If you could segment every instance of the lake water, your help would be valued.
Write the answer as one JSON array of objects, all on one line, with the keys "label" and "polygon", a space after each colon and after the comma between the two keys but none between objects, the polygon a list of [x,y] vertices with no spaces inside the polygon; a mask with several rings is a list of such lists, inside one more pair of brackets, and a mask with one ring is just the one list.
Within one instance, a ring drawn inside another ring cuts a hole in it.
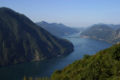
[{"label": "lake water", "polygon": [[70,53],[69,55],[57,58],[52,59],[39,62],[24,63],[22,64],[14,65],[6,67],[0,68],[0,80],[21,80],[24,76],[31,77],[41,77],[50,76],[55,70],[64,68],[66,66],[69,64],[70,64],[76,60],[78,60],[82,58],[85,54],[93,55],[94,54],[100,50],[107,48],[111,46],[111,44],[101,41],[91,39],[79,38],[78,34],[76,34],[69,36],[63,38],[65,38],[69,40],[73,43],[74,47],[74,52]]}]

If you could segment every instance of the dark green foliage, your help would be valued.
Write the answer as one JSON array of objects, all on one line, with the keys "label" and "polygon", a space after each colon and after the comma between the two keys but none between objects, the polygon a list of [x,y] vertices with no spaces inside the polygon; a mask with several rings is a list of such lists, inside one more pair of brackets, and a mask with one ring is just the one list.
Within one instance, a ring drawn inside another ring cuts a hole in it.
[{"label": "dark green foliage", "polygon": [[40,77],[35,78],[31,77],[27,78],[28,77],[24,77],[23,80],[52,80],[47,77],[39,78]]},{"label": "dark green foliage", "polygon": [[109,48],[101,51],[92,56],[85,55],[83,59],[76,61],[72,64],[71,64],[63,69],[58,71],[55,71],[52,76],[52,78],[51,76],[52,80],[65,80],[63,79],[70,80],[120,80],[120,44],[116,44]]},{"label": "dark green foliage", "polygon": [[87,59],[91,56],[86,54],[85,54],[83,58],[86,59]]},{"label": "dark green foliage", "polygon": [[73,46],[69,41],[65,40],[55,37],[48,32],[42,28],[38,26],[25,16],[22,14],[20,14],[8,8],[0,8],[0,66],[4,66],[6,65],[19,63],[33,61],[37,61],[50,58],[53,57],[58,57],[56,56],[61,55],[69,53],[73,51]]}]

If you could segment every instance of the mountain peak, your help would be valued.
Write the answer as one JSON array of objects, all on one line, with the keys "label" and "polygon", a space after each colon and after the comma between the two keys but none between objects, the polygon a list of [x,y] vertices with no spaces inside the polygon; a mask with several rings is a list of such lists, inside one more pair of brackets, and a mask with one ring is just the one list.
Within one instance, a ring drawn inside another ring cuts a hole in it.
[{"label": "mountain peak", "polygon": [[0,11],[7,12],[16,12],[11,9],[6,7],[0,7]]},{"label": "mountain peak", "polygon": [[24,62],[35,61],[46,59],[53,57],[57,57],[59,55],[67,54],[73,51],[73,45],[69,41],[58,38],[50,34],[49,32],[33,23],[30,19],[23,15],[21,15],[12,10],[8,8],[0,8],[0,44],[0,67],[3,66],[11,64],[15,64]]},{"label": "mountain peak", "polygon": [[48,24],[46,23],[48,22],[44,21],[39,22],[41,23]]}]

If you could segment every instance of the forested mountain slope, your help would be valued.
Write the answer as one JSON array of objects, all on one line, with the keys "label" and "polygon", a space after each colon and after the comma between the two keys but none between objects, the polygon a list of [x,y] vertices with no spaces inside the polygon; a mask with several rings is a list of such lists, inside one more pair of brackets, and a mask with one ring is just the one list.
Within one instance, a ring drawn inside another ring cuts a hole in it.
[{"label": "forested mountain slope", "polygon": [[56,56],[67,54],[73,51],[73,45],[69,41],[62,39],[56,37],[50,34],[50,33],[39,26],[38,26],[29,19],[24,15],[16,12],[8,8],[3,7],[1,8],[0,9],[0,66],[4,66],[7,65],[20,63],[24,62],[37,61],[50,58],[53,57],[58,57]]}]

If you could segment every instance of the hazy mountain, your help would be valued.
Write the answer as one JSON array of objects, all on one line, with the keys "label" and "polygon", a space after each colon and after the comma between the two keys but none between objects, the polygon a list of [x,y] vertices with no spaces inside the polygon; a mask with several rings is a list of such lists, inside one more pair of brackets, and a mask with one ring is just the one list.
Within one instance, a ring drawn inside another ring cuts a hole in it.
[{"label": "hazy mountain", "polygon": [[36,61],[46,59],[53,57],[56,57],[62,55],[67,54],[73,51],[73,44],[68,41],[63,39],[57,38],[39,26],[38,26],[25,16],[22,14],[20,14],[8,8],[0,8],[0,66],[4,66],[6,65],[19,63],[32,61]]},{"label": "hazy mountain", "polygon": [[101,40],[111,43],[116,43],[120,41],[120,29],[119,28],[117,29],[114,28],[109,25],[103,24],[98,24],[94,25],[91,27],[87,29],[81,33],[81,37],[91,38],[99,40]]},{"label": "hazy mountain", "polygon": [[85,55],[83,59],[75,61],[73,64],[71,64],[63,69],[62,70],[58,70],[53,73],[52,78],[51,80],[120,80],[120,44],[117,44],[107,49],[101,51],[92,56],[86,55]]},{"label": "hazy mountain", "polygon": [[68,35],[79,32],[80,31],[74,28],[71,28],[63,24],[53,23],[48,23],[44,21],[41,22],[37,22],[36,24],[43,27],[45,29],[54,35],[57,36],[61,37],[62,36]]},{"label": "hazy mountain", "polygon": [[117,25],[110,24],[109,26],[114,29],[116,30],[120,28],[120,25],[119,24]]}]

